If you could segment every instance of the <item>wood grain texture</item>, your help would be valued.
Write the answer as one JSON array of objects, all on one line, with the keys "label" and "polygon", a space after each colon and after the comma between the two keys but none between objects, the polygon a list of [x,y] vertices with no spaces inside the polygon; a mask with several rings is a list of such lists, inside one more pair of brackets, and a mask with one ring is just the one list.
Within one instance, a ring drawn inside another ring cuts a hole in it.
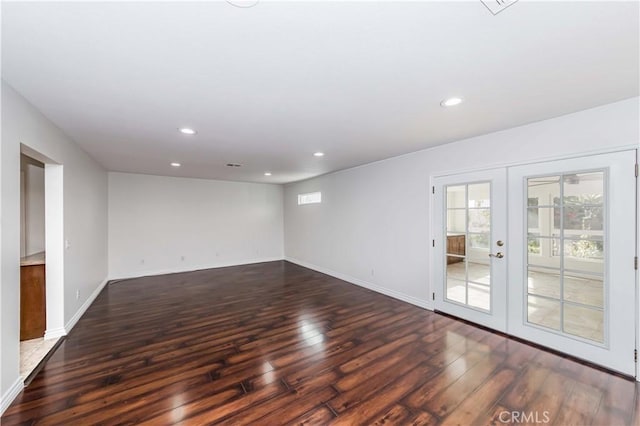
[{"label": "wood grain texture", "polygon": [[31,264],[20,267],[20,341],[44,337],[46,324],[45,274],[45,266],[43,262],[39,264]]},{"label": "wood grain texture", "polygon": [[33,381],[2,416],[2,425],[33,424],[49,425],[128,424],[162,425],[247,424],[363,425],[460,424],[466,425],[509,424],[515,412],[522,424],[548,419],[547,424],[633,424],[638,421],[638,387],[637,383],[489,331],[405,303],[286,262],[267,263],[134,279],[109,283]]}]

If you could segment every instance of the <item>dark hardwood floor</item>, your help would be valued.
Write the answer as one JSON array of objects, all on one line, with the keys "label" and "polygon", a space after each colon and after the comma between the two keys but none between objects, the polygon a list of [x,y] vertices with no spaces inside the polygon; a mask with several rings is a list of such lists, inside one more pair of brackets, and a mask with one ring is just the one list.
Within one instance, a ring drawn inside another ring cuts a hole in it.
[{"label": "dark hardwood floor", "polygon": [[639,424],[638,384],[631,381],[447,317],[439,315],[286,262],[258,264],[128,280],[109,284],[25,391],[12,404],[1,419],[2,425],[27,424],[51,425],[180,424],[276,425],[281,424],[431,424],[498,425],[502,424],[619,425]]}]

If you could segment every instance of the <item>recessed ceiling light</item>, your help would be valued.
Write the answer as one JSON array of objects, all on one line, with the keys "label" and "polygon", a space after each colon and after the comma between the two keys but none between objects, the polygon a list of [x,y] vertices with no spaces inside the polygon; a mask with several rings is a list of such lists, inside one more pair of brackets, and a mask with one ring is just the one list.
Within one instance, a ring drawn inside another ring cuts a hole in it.
[{"label": "recessed ceiling light", "polygon": [[451,97],[441,101],[440,105],[444,107],[456,106],[463,102],[463,99],[459,97]]},{"label": "recessed ceiling light", "polygon": [[313,155],[317,157],[323,157],[324,155],[324,153],[322,152],[315,152]]},{"label": "recessed ceiling light", "polygon": [[175,162],[173,162],[169,164],[173,167],[180,167],[181,165],[182,164]]},{"label": "recessed ceiling light", "polygon": [[273,174],[270,172],[265,172],[264,175],[266,176],[270,176]]},{"label": "recessed ceiling light", "polygon": [[182,133],[188,135],[195,135],[197,132],[193,129],[185,127],[177,129]]}]

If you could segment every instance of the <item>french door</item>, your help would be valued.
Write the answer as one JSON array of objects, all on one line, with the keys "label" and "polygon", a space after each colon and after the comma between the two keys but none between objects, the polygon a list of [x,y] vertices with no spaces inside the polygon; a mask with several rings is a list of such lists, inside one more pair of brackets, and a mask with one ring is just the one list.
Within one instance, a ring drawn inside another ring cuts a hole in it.
[{"label": "french door", "polygon": [[435,309],[505,332],[507,315],[506,308],[506,274],[505,243],[507,235],[506,222],[506,168],[435,178],[435,206],[439,206],[439,213],[434,217],[435,233],[435,247],[436,281],[441,287],[435,291]]},{"label": "french door", "polygon": [[636,223],[635,150],[440,177],[434,179],[434,227],[435,305],[436,309],[601,365],[629,375],[635,375],[634,353],[636,330],[636,276],[634,266]]}]

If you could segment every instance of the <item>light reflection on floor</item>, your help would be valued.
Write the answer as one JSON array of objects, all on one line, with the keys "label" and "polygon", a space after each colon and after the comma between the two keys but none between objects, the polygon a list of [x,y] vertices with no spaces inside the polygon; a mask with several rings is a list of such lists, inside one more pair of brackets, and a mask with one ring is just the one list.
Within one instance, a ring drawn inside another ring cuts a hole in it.
[{"label": "light reflection on floor", "polygon": [[298,321],[298,333],[307,346],[312,346],[321,343],[325,340],[324,338],[323,329],[310,322],[304,319]]}]

